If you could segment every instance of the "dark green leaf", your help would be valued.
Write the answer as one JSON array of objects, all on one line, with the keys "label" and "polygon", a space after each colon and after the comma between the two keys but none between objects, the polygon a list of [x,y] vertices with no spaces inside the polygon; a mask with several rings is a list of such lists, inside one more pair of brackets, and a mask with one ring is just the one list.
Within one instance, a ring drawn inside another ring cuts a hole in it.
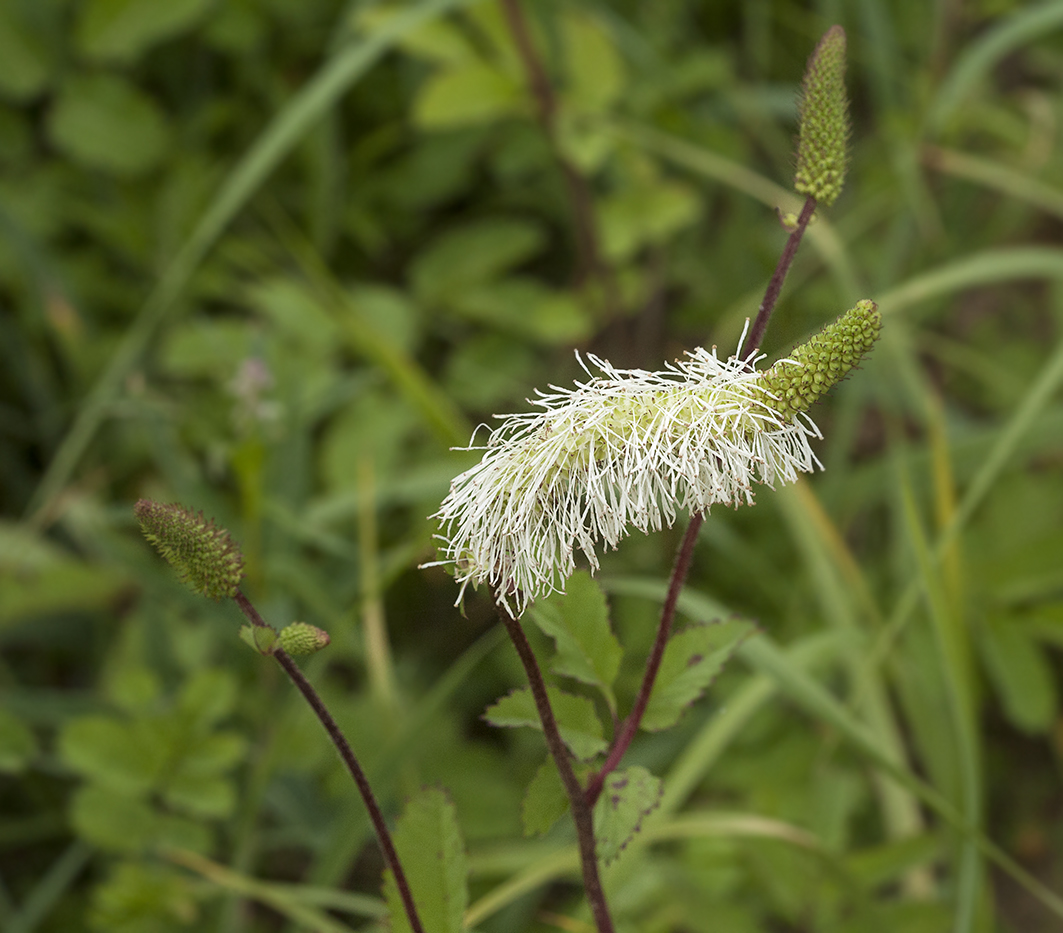
[{"label": "dark green leaf", "polygon": [[410,275],[416,292],[425,301],[445,300],[472,286],[487,282],[538,253],[546,243],[541,227],[533,223],[510,218],[480,221],[452,228],[437,239],[413,261]]},{"label": "dark green leaf", "polygon": [[59,739],[59,753],[69,767],[81,774],[127,795],[147,792],[159,778],[168,762],[168,737],[156,727],[144,729],[106,716],[88,716],[72,720],[61,733]]},{"label": "dark green leaf", "polygon": [[183,32],[193,26],[211,5],[210,0],[166,0],[165,4],[154,0],[89,0],[81,5],[77,37],[80,48],[88,57],[101,60],[131,62],[154,44]]},{"label": "dark green leaf", "polygon": [[54,103],[48,117],[48,131],[53,143],[73,159],[89,167],[118,175],[140,175],[155,167],[165,155],[169,140],[169,131],[163,114],[147,95],[133,85],[114,75],[82,75],[66,83]]},{"label": "dark green leaf", "polygon": [[1019,729],[1034,734],[1047,732],[1056,718],[1059,705],[1059,698],[1052,667],[1042,648],[1031,638],[1018,619],[1006,616],[989,620],[979,632],[979,643],[984,663],[991,680],[1002,700],[1008,719]]},{"label": "dark green leaf", "polygon": [[553,758],[549,756],[539,768],[527,789],[522,803],[522,819],[525,836],[545,834],[569,809],[570,803]]},{"label": "dark green leaf", "polygon": [[7,710],[0,708],[0,773],[14,774],[25,770],[33,757],[37,754],[37,741],[31,729],[19,718]]},{"label": "dark green leaf", "polygon": [[51,70],[51,63],[45,47],[23,18],[18,3],[0,4],[0,95],[21,100],[32,98],[41,92],[47,84]]}]

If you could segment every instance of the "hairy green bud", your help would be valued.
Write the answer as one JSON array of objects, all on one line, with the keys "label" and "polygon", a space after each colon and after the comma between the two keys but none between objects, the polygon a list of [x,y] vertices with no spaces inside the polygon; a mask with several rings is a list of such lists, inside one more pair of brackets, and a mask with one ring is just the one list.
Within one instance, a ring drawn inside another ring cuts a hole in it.
[{"label": "hairy green bud", "polygon": [[279,634],[279,644],[289,655],[303,655],[310,654],[322,649],[330,644],[330,637],[327,632],[315,626],[301,622],[295,622],[282,629]]},{"label": "hairy green bud", "polygon": [[788,419],[806,411],[854,368],[870,350],[880,333],[881,317],[874,302],[864,299],[819,333],[761,374],[760,383],[766,395],[763,403]]},{"label": "hairy green bud", "polygon": [[847,146],[850,129],[847,99],[844,82],[846,47],[846,36],[842,27],[834,25],[824,34],[808,62],[802,86],[800,105],[800,120],[795,187],[798,192],[811,196],[826,207],[832,204],[841,192],[848,158]]},{"label": "hairy green bud", "polygon": [[135,513],[146,538],[177,572],[180,578],[196,592],[214,599],[236,596],[243,573],[243,557],[238,547],[230,537],[228,531],[203,518],[202,512],[196,514],[176,504],[165,505],[149,499],[140,499],[135,506]]}]

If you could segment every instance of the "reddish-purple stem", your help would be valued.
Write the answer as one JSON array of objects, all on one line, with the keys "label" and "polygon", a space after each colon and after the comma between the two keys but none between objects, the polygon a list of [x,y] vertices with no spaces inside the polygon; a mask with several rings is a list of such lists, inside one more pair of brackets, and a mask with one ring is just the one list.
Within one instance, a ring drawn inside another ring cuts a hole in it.
[{"label": "reddish-purple stem", "polygon": [[750,334],[748,347],[742,347],[746,358],[759,349],[768,325],[772,313],[779,297],[783,283],[798,249],[801,240],[815,210],[816,202],[815,197],[807,196],[796,225],[789,237],[768,285]]},{"label": "reddish-purple stem", "polygon": [[[306,700],[323,726],[358,788],[375,830],[386,865],[391,870],[413,933],[425,933],[417,911],[409,885],[383,815],[365,775],[349,743],[318,694],[289,655],[278,645],[271,650],[274,657]],[[252,625],[271,629],[244,594],[238,590],[234,600]]]},{"label": "reddish-purple stem", "polygon": [[604,765],[590,781],[585,793],[588,805],[593,807],[601,792],[605,779],[618,765],[638,730],[643,715],[647,706],[673,624],[678,598],[690,566],[698,534],[705,518],[699,513],[692,516],[678,550],[661,616],[657,633],[634,705],[615,739],[612,747]]},{"label": "reddish-purple stem", "polygon": [[576,776],[551,708],[544,679],[529,643],[519,622],[501,611],[502,620],[524,666],[548,748],[556,764],[570,803],[577,834],[585,891],[599,933],[615,933],[598,870],[592,809]]},{"label": "reddish-purple stem", "polygon": [[[635,736],[648,703],[673,624],[677,600],[689,570],[698,533],[703,522],[703,515],[695,514],[691,519],[678,550],[658,628],[642,682],[633,707],[616,737],[603,766],[588,784],[585,794],[588,803],[592,808],[601,793],[606,778],[619,764]],[[816,200],[810,195],[805,202],[794,229],[790,235],[770,280],[747,344],[741,350],[748,361],[758,351],[780,294],[782,286],[802,238],[816,207]]]}]

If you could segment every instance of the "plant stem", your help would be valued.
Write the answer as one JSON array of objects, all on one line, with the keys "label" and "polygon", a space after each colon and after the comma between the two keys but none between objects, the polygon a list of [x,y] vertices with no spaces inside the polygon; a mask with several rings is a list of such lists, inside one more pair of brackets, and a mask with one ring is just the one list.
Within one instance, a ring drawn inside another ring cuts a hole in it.
[{"label": "plant stem", "polygon": [[545,68],[534,46],[519,0],[500,0],[516,48],[525,68],[531,93],[535,102],[537,119],[550,144],[565,181],[571,208],[580,268],[598,281],[603,291],[605,309],[610,315],[619,310],[620,301],[616,285],[610,270],[602,259],[597,236],[592,197],[586,179],[562,153],[557,143],[556,130],[557,101]]},{"label": "plant stem", "polygon": [[504,612],[500,612],[503,622],[525,669],[549,751],[554,759],[569,799],[576,828],[586,896],[591,907],[599,933],[615,933],[602,886],[597,862],[592,809],[573,769],[549,702],[545,682],[531,647],[519,622]]},{"label": "plant stem", "polygon": [[[289,655],[277,645],[271,653],[303,696],[321,723],[352,777],[361,795],[374,827],[386,865],[391,870],[413,933],[425,933],[416,908],[409,885],[382,813],[366,777],[349,743],[319,695]],[[271,629],[244,594],[238,590],[234,599],[252,625]]]},{"label": "plant stem", "polygon": [[767,288],[752,329],[749,335],[749,348],[745,351],[747,358],[758,350],[765,334],[770,318],[779,297],[783,283],[791,265],[799,245],[816,207],[816,199],[808,195],[794,229],[789,236]]},{"label": "plant stem", "polygon": [[[691,518],[678,550],[658,628],[641,685],[632,709],[618,733],[603,766],[589,783],[584,797],[592,808],[601,793],[606,778],[619,764],[635,736],[648,703],[673,624],[678,597],[690,568],[696,539],[704,520],[703,514],[694,514]],[[749,337],[748,346],[741,349],[752,366],[752,357],[759,349],[772,313],[778,300],[783,283],[816,207],[816,200],[810,195],[805,202],[794,229],[788,239],[770,280]]]},{"label": "plant stem", "polygon": [[672,628],[678,598],[690,566],[697,537],[704,520],[702,512],[692,515],[678,550],[654,643],[647,664],[639,691],[632,709],[619,731],[604,765],[591,780],[585,793],[588,806],[593,807],[601,792],[605,779],[618,765],[637,732],[643,715],[647,706]]}]

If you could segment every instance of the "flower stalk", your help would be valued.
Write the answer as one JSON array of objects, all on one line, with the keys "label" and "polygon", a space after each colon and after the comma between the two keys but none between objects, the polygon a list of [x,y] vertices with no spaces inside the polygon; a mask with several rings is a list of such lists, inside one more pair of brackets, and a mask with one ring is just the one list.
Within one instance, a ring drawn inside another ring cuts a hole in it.
[{"label": "flower stalk", "polygon": [[278,632],[264,620],[239,586],[243,573],[242,554],[227,532],[177,504],[165,505],[143,498],[136,503],[135,512],[145,536],[194,591],[216,599],[226,596],[233,599],[250,624],[250,635],[244,638],[259,653],[271,655],[285,672],[318,718],[355,783],[370,816],[386,865],[392,872],[413,933],[425,933],[403,868],[379,804],[351,746],[322,699],[293,660],[288,650],[305,655],[324,647],[329,643],[327,632],[306,623],[294,623]]}]

